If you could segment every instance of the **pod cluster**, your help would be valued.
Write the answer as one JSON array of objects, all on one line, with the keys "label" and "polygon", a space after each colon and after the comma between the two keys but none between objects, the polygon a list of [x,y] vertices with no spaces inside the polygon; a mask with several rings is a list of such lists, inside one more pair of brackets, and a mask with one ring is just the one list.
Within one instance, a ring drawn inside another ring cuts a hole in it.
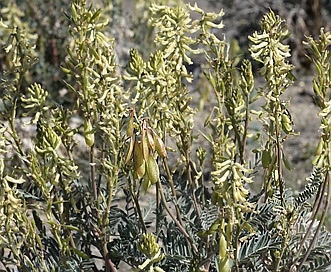
[{"label": "pod cluster", "polygon": [[131,160],[132,164],[134,177],[142,181],[142,186],[145,192],[152,185],[157,183],[159,179],[159,167],[156,160],[156,154],[162,158],[166,158],[167,154],[166,149],[164,143],[160,137],[156,134],[154,130],[149,127],[147,119],[143,119],[140,129],[140,135],[135,133],[134,132],[134,119],[133,112],[131,112],[127,128],[126,135],[129,139],[129,146],[125,158],[125,164],[128,164]]}]

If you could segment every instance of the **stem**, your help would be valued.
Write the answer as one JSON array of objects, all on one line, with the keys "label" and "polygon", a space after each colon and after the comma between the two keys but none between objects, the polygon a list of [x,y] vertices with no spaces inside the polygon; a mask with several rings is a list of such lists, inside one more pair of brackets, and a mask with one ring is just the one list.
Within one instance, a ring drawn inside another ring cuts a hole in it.
[{"label": "stem", "polygon": [[138,200],[138,197],[136,195],[132,194],[132,197],[136,206],[138,214],[139,219],[142,225],[143,231],[145,233],[147,233],[147,228],[145,224],[141,210],[140,204]]},{"label": "stem", "polygon": [[159,192],[159,188],[160,187],[156,186],[156,234],[158,235],[160,230],[159,228],[159,224],[160,208],[160,201]]},{"label": "stem", "polygon": [[291,224],[288,224],[288,222],[286,222],[286,232],[285,236],[282,240],[281,248],[280,249],[280,253],[276,260],[275,269],[276,272],[280,271],[279,269],[281,262],[283,258],[283,256],[286,250],[289,239],[290,234],[290,230]]},{"label": "stem", "polygon": [[176,218],[168,206],[165,197],[163,190],[162,185],[160,180],[159,179],[157,184],[159,189],[161,200],[167,212],[172,219],[185,237],[191,246],[194,252],[194,255],[198,253],[198,249],[197,248],[194,244],[191,238],[186,231],[180,222]]},{"label": "stem", "polygon": [[279,106],[280,108],[279,101],[277,98],[275,117],[276,119],[275,123],[276,141],[277,165],[278,179],[278,184],[280,192],[280,198],[282,206],[286,209],[286,204],[284,198],[284,193],[282,171],[282,151],[281,153],[282,148],[281,139],[280,122],[279,117],[281,113],[279,111]]},{"label": "stem", "polygon": [[[105,156],[106,156],[105,152],[106,146],[106,142],[104,138],[105,137],[101,137],[102,139],[101,148],[102,152],[101,157],[101,162],[103,163],[105,160]],[[101,182],[102,178],[102,174],[101,171],[100,171],[96,186],[97,190],[97,195],[99,195],[100,191]],[[116,165],[118,164],[113,164]],[[109,189],[108,191],[110,192]]]},{"label": "stem", "polygon": [[[235,236],[234,253],[234,260],[235,268],[236,272],[238,272],[240,271],[239,266],[238,257],[239,249],[238,251],[239,243],[239,238],[241,230],[240,226],[241,225],[237,224],[237,230]],[[238,209],[236,209],[237,217],[238,218],[239,218]]]},{"label": "stem", "polygon": [[177,218],[182,226],[184,226],[184,224],[181,218],[181,215],[180,210],[178,206],[178,200],[177,198],[175,189],[174,184],[170,170],[168,165],[166,161],[166,158],[163,158],[163,163],[164,169],[165,169],[169,184],[170,184],[171,191],[174,199],[174,203],[176,212]]},{"label": "stem", "polygon": [[95,176],[95,170],[94,153],[94,143],[90,148],[90,161],[91,177],[91,181],[93,193],[93,197],[94,201],[96,201],[98,197],[97,190],[97,186]]},{"label": "stem", "polygon": [[[200,166],[201,176],[198,180],[198,184],[200,179],[200,183],[199,186],[200,186],[202,190],[201,197],[201,203],[203,208],[205,207],[206,203],[205,196],[206,190],[204,183],[204,174],[203,176],[204,170],[203,164],[204,163],[200,162]],[[198,176],[198,172],[192,163],[190,161],[191,167],[192,170],[193,168],[194,175],[197,176]]]},{"label": "stem", "polygon": [[326,186],[324,181],[323,186],[320,186],[312,211],[313,216],[311,220],[311,222],[302,240],[301,240],[299,248],[297,252],[296,257],[293,263],[293,265],[295,264],[298,259],[300,254],[302,250],[302,248],[307,239],[310,234],[312,228],[315,223],[316,219],[318,215],[318,212],[316,212],[320,209],[322,202],[322,201]]},{"label": "stem", "polygon": [[298,266],[297,271],[300,271],[304,263],[308,257],[311,251],[315,245],[318,235],[322,227],[327,214],[331,199],[331,183],[329,179],[329,173],[327,173],[323,188],[323,192],[322,197],[327,188],[328,189],[326,202],[324,208],[322,212],[321,218],[320,220],[316,231],[308,249],[307,250]]},{"label": "stem", "polygon": [[[132,185],[129,178],[129,188],[132,199],[134,203],[134,207],[135,211],[138,215],[139,220],[142,226],[144,234],[145,233],[147,233],[147,228],[144,222],[141,210],[140,203],[139,204],[138,198],[135,192],[133,186],[136,187],[135,185]],[[139,190],[138,192],[137,194],[139,194]]]},{"label": "stem", "polygon": [[[15,125],[17,104],[19,97],[21,86],[25,72],[25,71],[20,70],[18,77],[16,88],[13,85],[14,91],[14,95],[11,103],[11,112],[7,112],[9,113],[8,123],[11,131],[11,135],[14,140],[15,144],[15,148],[20,156],[21,156],[21,159],[27,167],[28,168],[29,167],[29,163],[27,159],[26,158],[28,157],[23,150],[21,145],[22,143],[17,133]],[[24,60],[23,61],[24,56],[23,55],[20,59],[22,64]],[[30,178],[27,174],[26,177],[29,181],[31,179]],[[16,38],[18,39],[17,35]]]},{"label": "stem", "polygon": [[197,211],[198,217],[200,220],[200,210],[198,206],[194,191],[194,188],[192,178],[192,171],[190,161],[189,150],[190,149],[186,148],[186,153],[185,151],[186,158],[186,162],[187,174],[190,187],[193,201],[193,204],[196,211]]},{"label": "stem", "polygon": [[248,94],[245,98],[246,107],[245,116],[244,129],[244,133],[242,139],[241,145],[239,146],[240,148],[240,163],[243,164],[244,164],[245,160],[244,156],[245,154],[247,140],[247,136],[249,121],[249,115],[250,111],[249,102],[249,97]]},{"label": "stem", "polygon": [[279,184],[280,198],[282,206],[286,209],[286,204],[284,198],[283,177],[282,179],[282,159],[281,144],[279,143],[279,139],[277,136],[277,144],[276,148],[277,154],[277,164],[278,180]]},{"label": "stem", "polygon": [[108,251],[105,243],[104,242],[103,250],[103,254],[105,262],[106,272],[117,272],[117,270],[115,266],[111,260],[108,256]]}]

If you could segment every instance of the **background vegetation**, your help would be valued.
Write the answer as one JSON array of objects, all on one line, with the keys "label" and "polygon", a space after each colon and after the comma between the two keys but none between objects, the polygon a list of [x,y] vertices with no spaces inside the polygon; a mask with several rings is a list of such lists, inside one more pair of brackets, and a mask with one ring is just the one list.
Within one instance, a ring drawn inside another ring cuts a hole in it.
[{"label": "background vegetation", "polygon": [[[264,3],[245,1],[241,10],[226,2],[222,3],[228,15],[218,8],[209,13],[197,5],[186,5],[180,1],[93,1],[93,6],[83,0],[48,2],[35,0],[27,1],[1,1],[0,54],[1,75],[0,164],[0,265],[5,271],[113,271],[119,270],[148,271],[327,271],[330,264],[331,234],[323,225],[327,219],[331,195],[330,168],[331,153],[330,132],[331,33],[322,27],[329,2],[303,1],[279,4],[273,1],[268,5],[291,23],[292,36],[284,21]],[[285,145],[299,136],[291,112],[291,102],[288,94],[297,74],[290,60],[298,67],[312,70],[310,93],[315,104],[318,140],[309,144],[308,153],[301,151],[295,155],[305,159],[304,172],[299,170]],[[260,13],[262,22],[257,26],[256,16],[244,17],[243,12]],[[302,188],[293,191],[299,175],[311,173],[301,177]],[[224,37],[224,23],[231,21],[233,25]],[[292,14],[283,7],[298,11]]]}]

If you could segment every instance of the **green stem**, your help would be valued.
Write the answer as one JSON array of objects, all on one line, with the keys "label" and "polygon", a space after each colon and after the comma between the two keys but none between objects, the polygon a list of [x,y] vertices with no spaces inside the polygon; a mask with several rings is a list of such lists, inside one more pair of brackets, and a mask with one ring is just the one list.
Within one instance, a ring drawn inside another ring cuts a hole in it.
[{"label": "green stem", "polygon": [[279,104],[279,100],[277,99],[275,116],[276,120],[275,122],[276,136],[276,143],[277,163],[278,183],[280,193],[280,197],[282,206],[286,209],[286,204],[284,198],[284,193],[282,171],[282,156],[281,131],[281,120],[279,120],[280,113],[279,110],[280,105]]},{"label": "green stem", "polygon": [[[238,256],[239,252],[239,238],[241,231],[240,225],[238,222],[235,234],[235,238],[234,251],[234,258],[235,268],[236,272],[238,272],[240,271],[239,266]],[[237,218],[239,218],[239,213],[240,213],[237,208],[236,210]]]},{"label": "green stem", "polygon": [[[290,239],[290,230],[291,224],[290,224],[286,221],[285,237],[282,240],[280,251],[279,255],[277,257],[275,267],[275,272],[276,272],[280,271],[280,267],[283,256],[287,248],[288,243]],[[283,228],[284,230],[284,225]]]},{"label": "green stem", "polygon": [[95,175],[95,170],[94,153],[94,143],[90,148],[90,162],[91,178],[91,182],[93,193],[93,197],[94,201],[97,201],[98,196],[97,191],[97,187]]},{"label": "green stem", "polygon": [[245,153],[247,141],[247,137],[249,121],[250,108],[249,105],[249,98],[248,94],[245,98],[246,109],[245,114],[244,131],[243,138],[242,136],[242,141],[240,147],[240,153],[241,157],[240,159],[240,163],[243,164],[245,163]]}]

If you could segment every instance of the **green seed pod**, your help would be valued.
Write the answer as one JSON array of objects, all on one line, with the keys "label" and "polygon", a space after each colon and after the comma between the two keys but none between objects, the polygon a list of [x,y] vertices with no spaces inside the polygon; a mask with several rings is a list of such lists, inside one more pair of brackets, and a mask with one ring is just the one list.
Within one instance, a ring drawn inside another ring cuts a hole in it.
[{"label": "green seed pod", "polygon": [[143,157],[146,162],[148,160],[149,152],[149,148],[148,141],[146,135],[146,131],[144,128],[142,131],[141,145]]},{"label": "green seed pod", "polygon": [[211,119],[214,114],[214,109],[216,108],[213,108],[209,115],[207,117],[204,122],[204,127],[208,126],[210,123]]},{"label": "green seed pod", "polygon": [[133,138],[131,137],[129,142],[129,146],[124,160],[124,164],[127,164],[128,162],[131,158],[134,144]]},{"label": "green seed pod", "polygon": [[284,155],[283,153],[282,159],[285,166],[288,170],[292,170],[292,168],[290,163]]},{"label": "green seed pod", "polygon": [[312,161],[312,164],[315,165],[316,165],[317,162],[320,156],[321,155],[318,155],[314,157]]},{"label": "green seed pod", "polygon": [[150,153],[148,157],[147,164],[147,174],[152,185],[158,182],[159,178],[159,168],[157,163],[153,155]]},{"label": "green seed pod", "polygon": [[20,199],[17,198],[12,195],[12,192],[10,192],[7,194],[7,198],[10,203],[13,207],[19,204],[20,203]]},{"label": "green seed pod", "polygon": [[164,143],[160,137],[152,130],[152,132],[154,139],[155,145],[155,149],[160,157],[165,158],[167,157],[167,154],[166,149]]},{"label": "green seed pod", "polygon": [[149,146],[152,151],[156,150],[155,149],[155,142],[153,137],[150,132],[149,128],[147,126],[146,130],[146,134]]},{"label": "green seed pod", "polygon": [[134,131],[133,116],[132,111],[130,114],[129,120],[129,124],[128,122],[126,133],[127,137],[131,137],[132,136]]},{"label": "green seed pod", "polygon": [[152,184],[150,180],[148,175],[145,175],[143,179],[141,184],[144,191],[145,192],[147,191]]},{"label": "green seed pod", "polygon": [[315,78],[313,81],[313,87],[315,94],[321,95],[320,87],[319,86]]},{"label": "green seed pod", "polygon": [[269,165],[271,161],[271,154],[269,153],[272,153],[268,150],[263,150],[262,153],[262,164],[263,168],[267,168]]},{"label": "green seed pod", "polygon": [[87,146],[90,147],[94,144],[94,134],[92,126],[90,119],[85,119],[84,122],[84,127],[85,141]]},{"label": "green seed pod", "polygon": [[134,172],[140,180],[144,175],[146,170],[145,160],[144,160],[140,144],[138,142],[137,138],[135,138],[134,146],[133,151],[133,162]]}]

